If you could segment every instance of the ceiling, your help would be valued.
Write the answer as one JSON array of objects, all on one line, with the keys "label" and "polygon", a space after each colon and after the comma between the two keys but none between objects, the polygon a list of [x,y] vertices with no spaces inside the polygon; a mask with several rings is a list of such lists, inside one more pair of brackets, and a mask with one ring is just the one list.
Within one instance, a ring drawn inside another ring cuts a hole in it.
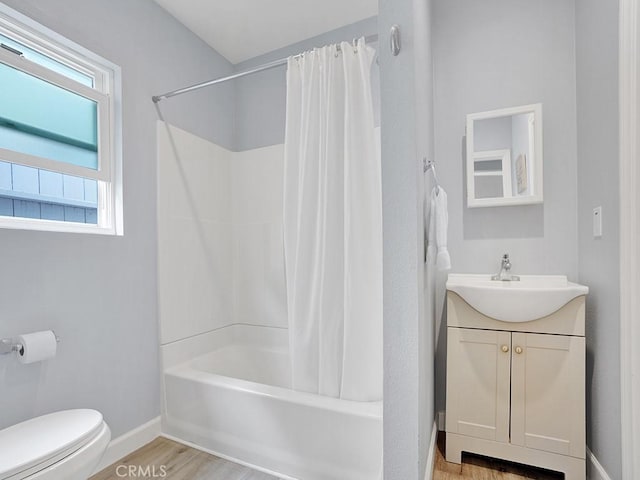
[{"label": "ceiling", "polygon": [[154,0],[163,8],[217,51],[234,64],[352,23],[377,15],[379,0]]}]

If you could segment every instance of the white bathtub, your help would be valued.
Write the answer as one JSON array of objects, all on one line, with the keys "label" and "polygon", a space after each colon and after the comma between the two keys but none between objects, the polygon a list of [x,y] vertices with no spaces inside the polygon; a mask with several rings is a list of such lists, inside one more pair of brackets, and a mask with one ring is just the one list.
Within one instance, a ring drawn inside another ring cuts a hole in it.
[{"label": "white bathtub", "polygon": [[166,369],[164,373],[164,391],[163,431],[172,436],[193,443],[218,454],[284,476],[301,480],[374,480],[381,478],[382,460],[382,402],[354,402],[325,397],[291,390],[286,330],[234,325],[214,334],[214,351]]}]

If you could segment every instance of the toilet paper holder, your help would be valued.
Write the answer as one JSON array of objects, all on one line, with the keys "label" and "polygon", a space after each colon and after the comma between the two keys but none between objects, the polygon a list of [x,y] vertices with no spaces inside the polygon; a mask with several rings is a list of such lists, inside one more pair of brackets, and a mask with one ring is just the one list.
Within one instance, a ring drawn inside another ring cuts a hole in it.
[{"label": "toilet paper holder", "polygon": [[[14,342],[11,338],[4,338],[0,340],[0,355],[8,354],[13,352],[17,352],[18,354],[22,354],[24,352],[24,348],[22,344],[18,342]],[[60,338],[53,331],[57,343],[60,343]]]}]

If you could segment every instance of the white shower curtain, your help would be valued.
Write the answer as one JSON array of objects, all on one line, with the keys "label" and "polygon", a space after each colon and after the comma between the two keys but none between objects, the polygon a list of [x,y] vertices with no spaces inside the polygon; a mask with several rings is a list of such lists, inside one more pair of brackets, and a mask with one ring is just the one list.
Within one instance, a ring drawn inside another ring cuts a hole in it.
[{"label": "white shower curtain", "polygon": [[290,347],[294,389],[357,401],[373,401],[382,399],[382,238],[381,167],[376,145],[370,77],[374,51],[361,39],[354,45],[345,42],[338,46],[328,46],[289,59],[287,75],[287,100],[284,196],[284,235]]}]

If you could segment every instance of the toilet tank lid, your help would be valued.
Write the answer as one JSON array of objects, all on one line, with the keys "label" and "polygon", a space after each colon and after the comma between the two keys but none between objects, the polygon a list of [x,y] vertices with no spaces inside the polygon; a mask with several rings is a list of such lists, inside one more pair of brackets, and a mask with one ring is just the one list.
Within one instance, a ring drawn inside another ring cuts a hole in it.
[{"label": "toilet tank lid", "polygon": [[88,409],[76,409],[57,412],[37,417],[9,427],[0,431],[0,480],[9,478],[21,472],[47,462],[57,456],[61,458],[74,452],[87,443],[99,430],[103,422],[103,418],[100,412]]}]

